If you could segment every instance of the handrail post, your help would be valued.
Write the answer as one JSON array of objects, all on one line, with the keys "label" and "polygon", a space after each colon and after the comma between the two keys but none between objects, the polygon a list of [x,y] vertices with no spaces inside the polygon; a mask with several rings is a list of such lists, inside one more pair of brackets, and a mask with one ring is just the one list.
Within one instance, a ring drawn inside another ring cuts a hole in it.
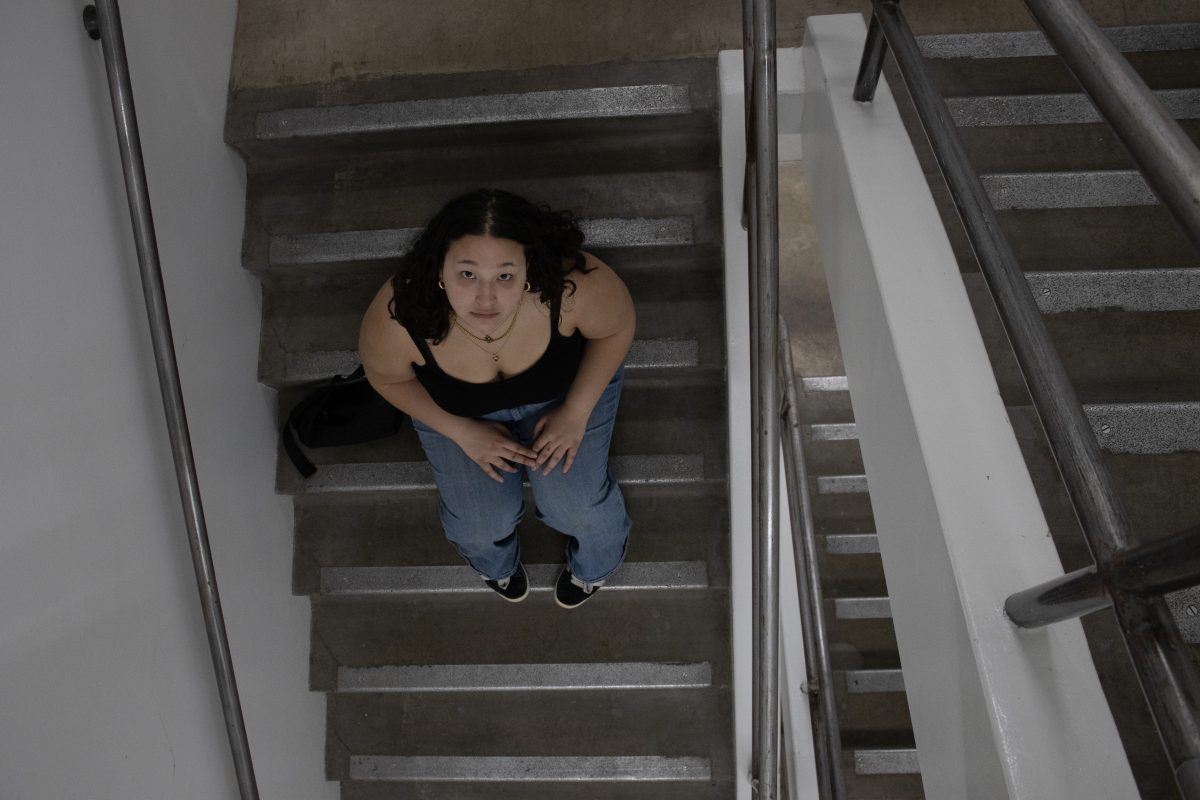
[{"label": "handrail post", "polygon": [[84,11],[84,25],[90,36],[101,41],[108,81],[157,370],[193,564],[237,778],[242,800],[255,800],[259,797],[222,613],[193,456],[171,330],[130,79],[117,0],[98,0]]},{"label": "handrail post", "polygon": [[752,80],[753,137],[746,144],[754,153],[754,226],[749,237],[756,249],[751,315],[754,347],[752,389],[754,410],[752,484],[755,492],[757,559],[754,587],[756,635],[755,646],[755,749],[753,782],[760,800],[778,800],[779,691],[778,607],[779,603],[779,432],[777,374],[778,256],[778,168],[775,0],[753,0],[751,31],[754,46]]},{"label": "handrail post", "polygon": [[867,102],[873,100],[887,52],[887,39],[883,34],[877,14],[872,14],[853,96],[854,101]]},{"label": "handrail post", "polygon": [[844,800],[846,793],[841,757],[840,727],[833,682],[829,644],[818,565],[816,538],[811,499],[808,489],[808,472],[800,426],[797,384],[787,325],[779,316],[779,369],[784,385],[784,406],[781,412],[788,498],[795,570],[798,584],[808,686],[808,697],[813,728],[820,800]]}]

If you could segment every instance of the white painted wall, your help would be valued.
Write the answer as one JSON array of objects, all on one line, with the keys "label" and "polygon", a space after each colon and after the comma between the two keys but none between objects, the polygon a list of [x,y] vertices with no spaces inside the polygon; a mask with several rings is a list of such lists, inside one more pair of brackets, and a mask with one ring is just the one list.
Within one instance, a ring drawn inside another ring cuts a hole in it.
[{"label": "white painted wall", "polygon": [[[162,798],[200,800],[238,796],[183,527],[143,307],[100,49],[81,29],[82,2],[8,3],[0,37],[0,452],[0,796],[6,800]],[[273,495],[274,431],[271,394],[255,382],[260,291],[239,265],[245,178],[238,158],[221,143],[236,1],[124,0],[123,14],[167,287],[220,588],[263,799],[335,798],[323,775],[323,699],[307,692],[308,602],[290,595],[291,513],[288,502]]]},{"label": "white painted wall", "polygon": [[804,51],[806,98],[803,139],[816,225],[830,289],[875,516],[926,794],[932,800],[1001,798],[1128,799],[1138,795],[1078,621],[1032,631],[1019,631],[1002,613],[1006,596],[1063,573],[1002,401],[951,248],[891,95],[883,82],[872,104],[855,104],[851,95],[867,27],[857,14],[809,18]]}]

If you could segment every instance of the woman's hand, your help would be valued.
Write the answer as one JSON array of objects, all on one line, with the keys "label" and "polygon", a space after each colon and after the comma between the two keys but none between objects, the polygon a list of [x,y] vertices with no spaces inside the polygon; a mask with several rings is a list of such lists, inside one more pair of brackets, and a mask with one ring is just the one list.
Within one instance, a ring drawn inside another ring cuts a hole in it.
[{"label": "woman's hand", "polygon": [[503,478],[497,471],[513,473],[518,469],[508,462],[532,466],[536,463],[536,453],[513,439],[505,426],[498,422],[488,422],[466,419],[460,433],[454,440],[467,456],[479,466],[489,477],[498,482],[503,482]]},{"label": "woman's hand", "polygon": [[537,422],[534,431],[533,449],[536,453],[535,468],[543,468],[543,475],[549,475],[562,459],[564,472],[568,472],[574,460],[585,432],[590,413],[582,413],[578,410],[563,404],[547,412]]}]

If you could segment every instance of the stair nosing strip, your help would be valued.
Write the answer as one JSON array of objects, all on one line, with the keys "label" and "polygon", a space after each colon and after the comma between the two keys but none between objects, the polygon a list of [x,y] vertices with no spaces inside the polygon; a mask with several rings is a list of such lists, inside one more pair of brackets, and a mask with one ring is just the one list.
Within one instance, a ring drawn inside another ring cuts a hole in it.
[{"label": "stair nosing strip", "polygon": [[809,426],[811,434],[811,441],[816,442],[851,441],[858,439],[856,423],[815,423]]},{"label": "stair nosing strip", "polygon": [[[333,596],[345,595],[402,596],[455,594],[486,594],[492,591],[470,567],[463,565],[448,566],[372,567],[323,567],[320,571],[321,593]],[[604,591],[647,590],[660,591],[709,588],[707,563],[702,561],[676,561],[672,562],[626,562],[603,587]],[[552,591],[562,564],[527,564],[531,592],[539,593]]]},{"label": "stair nosing strip", "polygon": [[877,533],[856,533],[854,534],[826,534],[825,539],[825,546],[826,552],[832,555],[849,555],[876,554],[880,553]]},{"label": "stair nosing strip", "polygon": [[805,377],[801,379],[801,391],[807,394],[813,393],[836,392],[848,392],[848,381],[846,376],[837,376]]},{"label": "stair nosing strip", "polygon": [[633,756],[365,756],[351,755],[350,760],[350,780],[489,782],[616,782],[711,781],[711,766],[709,760],[701,757]]},{"label": "stair nosing strip", "polygon": [[255,138],[263,141],[323,136],[416,131],[441,128],[529,122],[548,122],[680,115],[692,113],[689,88],[686,84],[659,83],[570,89],[559,89],[470,96],[294,108],[258,113],[255,120]]},{"label": "stair nosing strip", "polygon": [[823,495],[846,494],[859,494],[868,492],[867,476],[860,474],[851,475],[826,475],[817,477],[817,486],[818,494]]},{"label": "stair nosing strip", "polygon": [[[929,60],[976,60],[1004,58],[1052,57],[1057,54],[1041,31],[1007,31],[974,33],[928,34],[917,37],[922,55]],[[1200,23],[1169,23],[1159,24],[1103,27],[1102,31],[1120,52],[1160,52],[1200,47]]]},{"label": "stair nosing strip", "polygon": [[[1104,120],[1084,93],[1067,92],[1061,93],[962,96],[946,98],[946,105],[957,126],[966,128],[1100,124]],[[1165,108],[1170,116],[1178,120],[1190,120],[1200,118],[1200,88],[1154,90],[1153,94]]]},{"label": "stair nosing strip", "polygon": [[995,210],[1030,210],[1149,206],[1158,205],[1159,201],[1140,172],[1133,170],[1090,170],[1088,171],[1013,173],[997,173],[982,175],[981,181]]},{"label": "stair nosing strip", "polygon": [[853,597],[849,598],[833,598],[836,618],[840,620],[856,620],[891,619],[892,615],[889,597]]},{"label": "stair nosing strip", "polygon": [[1046,314],[1093,310],[1156,311],[1200,310],[1200,268],[1147,268],[1143,269],[1031,271],[1024,274],[1040,310]]},{"label": "stair nosing strip", "polygon": [[612,689],[666,689],[707,688],[712,686],[711,666],[708,662],[685,663],[618,662],[608,663],[508,664],[467,664],[366,667],[339,667],[337,692],[526,691]]},{"label": "stair nosing strip", "polygon": [[916,748],[855,748],[853,755],[856,775],[881,775],[920,774],[918,755]]},{"label": "stair nosing strip", "polygon": [[846,691],[850,694],[870,694],[903,693],[905,690],[902,671],[898,669],[859,669],[855,670],[846,670],[844,674]]},{"label": "stair nosing strip", "polygon": [[1151,455],[1200,451],[1200,402],[1132,403],[1086,404],[1084,411],[1102,449],[1112,453]]}]

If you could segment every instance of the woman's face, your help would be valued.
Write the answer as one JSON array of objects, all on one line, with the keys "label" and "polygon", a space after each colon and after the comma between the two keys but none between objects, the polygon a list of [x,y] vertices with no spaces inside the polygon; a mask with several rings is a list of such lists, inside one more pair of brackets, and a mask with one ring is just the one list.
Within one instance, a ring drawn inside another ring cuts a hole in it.
[{"label": "woman's face", "polygon": [[459,319],[474,331],[484,335],[495,333],[513,314],[521,298],[526,280],[526,262],[523,246],[514,241],[483,235],[467,235],[453,241],[447,250],[440,275],[450,306]]}]

